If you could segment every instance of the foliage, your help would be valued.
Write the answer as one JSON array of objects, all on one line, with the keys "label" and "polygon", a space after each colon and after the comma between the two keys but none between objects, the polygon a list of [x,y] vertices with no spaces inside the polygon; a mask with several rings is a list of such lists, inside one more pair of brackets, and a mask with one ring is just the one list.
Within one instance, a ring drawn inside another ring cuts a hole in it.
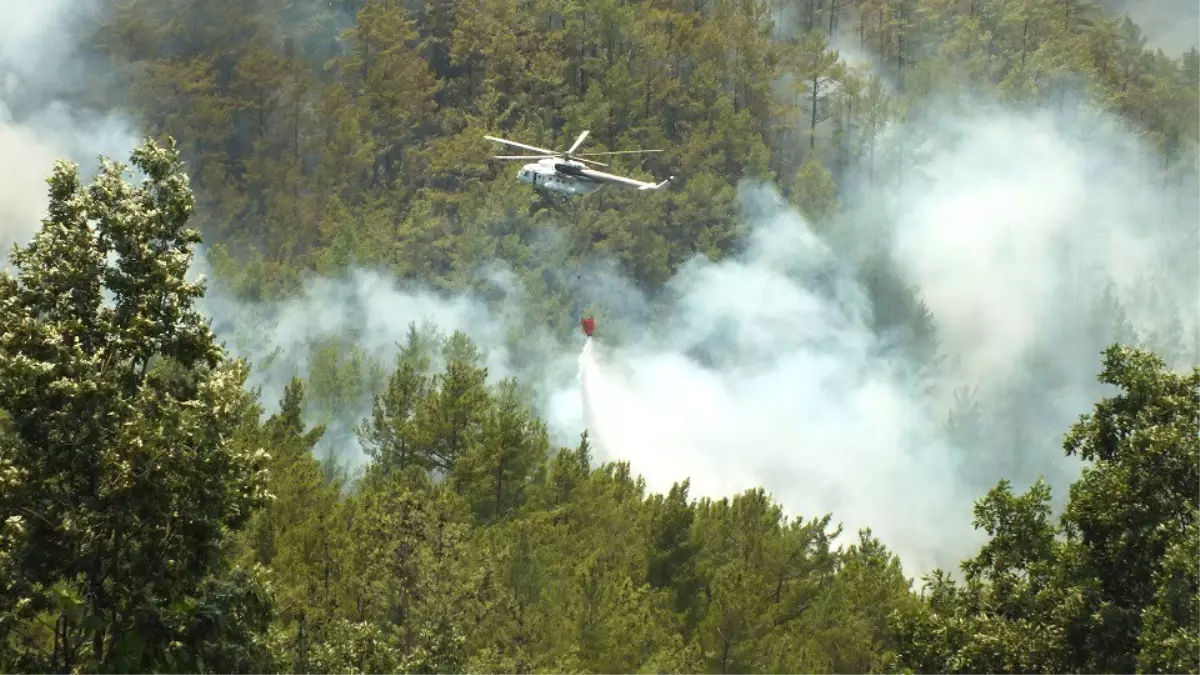
[{"label": "foliage", "polygon": [[930,576],[929,602],[895,613],[891,629],[904,648],[898,655],[897,666],[921,672],[1197,672],[1200,668],[1200,572],[1195,564],[1200,550],[1196,524],[1200,509],[1200,367],[1185,375],[1166,370],[1162,361],[1150,353],[1115,345],[1106,350],[1101,380],[1120,388],[1120,395],[1104,399],[1072,429],[1065,442],[1066,451],[1091,463],[1071,489],[1068,504],[1057,527],[1050,519],[1050,489],[1039,481],[1023,495],[1015,496],[1004,480],[976,505],[976,526],[984,528],[992,538],[975,557],[963,563],[966,584],[960,587],[939,571]]},{"label": "foliage", "polygon": [[[1087,465],[1057,523],[1043,481],[1017,495],[1004,479],[976,503],[975,522],[990,538],[956,580],[939,570],[915,593],[897,557],[866,529],[845,540],[831,513],[792,518],[761,488],[720,500],[690,498],[686,467],[667,494],[649,494],[627,463],[595,463],[586,433],[575,448],[554,448],[521,383],[490,380],[483,353],[465,335],[412,326],[392,365],[332,341],[310,344],[309,377],[292,380],[269,418],[246,384],[249,364],[229,359],[194,306],[206,287],[184,277],[202,231],[218,281],[241,299],[265,303],[294,293],[310,270],[332,275],[358,262],[450,291],[475,287],[479,266],[505,260],[534,297],[521,311],[530,325],[549,325],[586,302],[561,276],[595,250],[610,255],[644,288],[655,290],[697,252],[717,259],[737,251],[741,233],[733,203],[740,180],[770,178],[823,233],[863,221],[851,188],[875,190],[905,179],[916,160],[886,143],[886,125],[969,93],[1042,107],[1066,106],[1081,89],[1127,122],[1157,153],[1145,180],[1195,182],[1200,56],[1193,50],[1178,60],[1146,49],[1137,28],[1081,0],[789,0],[785,2],[558,0],[401,3],[397,0],[106,0],[90,53],[118,64],[123,81],[89,96],[131,109],[151,135],[131,156],[144,181],[135,186],[109,161],[88,187],[65,162],[49,177],[49,214],[31,243],[12,254],[16,275],[0,275],[0,668],[13,671],[326,672],[535,672],[1200,671],[1200,524],[1200,370],[1175,373],[1140,343],[1111,292],[1085,321],[1104,357],[1102,383],[1118,388],[1069,431],[1064,447]],[[593,150],[663,147],[641,165],[614,156],[613,170],[643,177],[677,174],[679,185],[648,195],[609,190],[553,211],[512,186],[508,169],[486,162],[485,132],[559,148],[586,127]],[[883,260],[867,259],[860,280],[874,306],[870,326],[928,372],[939,366],[937,324],[919,295]],[[1019,471],[986,455],[988,436],[1027,437],[965,393],[946,426],[977,468]],[[355,426],[366,470],[352,481],[313,454],[367,398],[371,412]],[[1145,339],[1174,361],[1187,362],[1189,343],[1181,328]],[[849,36],[880,62],[874,73],[858,69],[830,45]],[[518,334],[512,351],[530,362],[538,357]]]},{"label": "foliage", "polygon": [[204,286],[184,279],[197,233],[187,227],[193,199],[176,150],[147,142],[133,151],[132,165],[146,177],[139,187],[124,182],[121,166],[107,161],[91,186],[81,186],[74,166],[60,161],[49,180],[50,212],[33,241],[11,254],[18,276],[0,275],[0,408],[5,414],[3,457],[7,487],[4,498],[6,596],[0,657],[5,668],[37,670],[186,668],[201,663],[238,670],[255,667],[251,644],[237,652],[225,641],[259,622],[260,594],[250,576],[225,577],[220,549],[225,532],[242,526],[262,497],[262,453],[241,432],[252,423],[257,405],[244,389],[246,364],[228,360],[193,304]]}]

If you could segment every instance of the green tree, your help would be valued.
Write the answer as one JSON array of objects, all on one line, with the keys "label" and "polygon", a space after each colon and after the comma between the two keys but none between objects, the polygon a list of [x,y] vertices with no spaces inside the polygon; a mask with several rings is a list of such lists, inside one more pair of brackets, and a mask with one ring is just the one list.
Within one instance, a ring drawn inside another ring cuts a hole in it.
[{"label": "green tree", "polygon": [[837,207],[837,187],[829,170],[824,167],[816,157],[812,156],[796,171],[791,194],[791,199],[806,216],[814,222],[820,223],[833,214]]},{"label": "green tree", "polygon": [[1185,375],[1169,371],[1158,356],[1115,344],[1105,351],[1101,381],[1121,388],[1119,394],[1102,400],[1073,427],[1064,444],[1067,452],[1091,463],[1071,489],[1068,503],[1057,528],[1050,518],[1050,489],[1039,479],[1024,496],[1015,496],[1005,480],[975,505],[976,525],[985,529],[991,538],[978,555],[962,564],[966,582],[962,588],[938,571],[927,579],[931,588],[928,605],[904,608],[892,617],[899,667],[925,672],[1140,672],[1145,670],[1200,671],[1200,583],[1195,562],[1197,517],[1200,513],[1200,367]]},{"label": "green tree", "polygon": [[403,4],[394,0],[367,0],[358,11],[356,24],[350,31],[355,51],[339,62],[339,69],[354,86],[368,114],[368,124],[372,134],[376,155],[370,181],[373,186],[389,187],[391,181],[399,175],[407,145],[422,128],[429,125],[435,104],[434,95],[439,88],[438,82],[420,53],[420,40],[414,23],[406,14]]},{"label": "green tree", "polygon": [[235,438],[257,411],[245,389],[246,365],[228,360],[194,305],[205,286],[184,279],[198,234],[187,225],[194,201],[173,142],[163,147],[147,140],[132,151],[132,165],[146,177],[139,187],[126,183],[122,165],[105,160],[93,184],[83,187],[72,164],[57,162],[49,181],[49,214],[30,244],[11,253],[17,275],[0,274],[0,409],[11,419],[3,456],[22,489],[5,499],[6,517],[21,513],[25,538],[5,539],[12,546],[1,558],[16,561],[9,598],[16,596],[0,623],[8,636],[5,668],[63,671],[188,669],[209,662],[234,670],[257,668],[248,644],[239,659],[212,658],[209,638],[229,622],[254,621],[236,609],[240,591],[230,595],[228,584],[254,592],[235,578],[221,580],[224,533],[241,527],[262,497],[262,451]]},{"label": "green tree", "polygon": [[246,544],[243,553],[249,560],[268,567],[271,573],[277,619],[273,625],[277,633],[286,629],[288,636],[274,643],[275,658],[298,672],[309,672],[315,660],[314,651],[324,638],[336,603],[344,531],[337,484],[327,481],[323,466],[312,454],[325,429],[320,425],[306,431],[303,418],[304,387],[301,381],[293,380],[286,388],[279,412],[269,418],[262,428],[263,441],[269,444],[271,456],[268,466],[270,503],[255,513],[245,533]]},{"label": "green tree", "polygon": [[366,451],[373,461],[370,470],[384,474],[404,470],[411,466],[418,466],[423,469],[430,468],[419,456],[421,442],[416,425],[416,413],[418,406],[428,394],[431,383],[431,342],[434,336],[420,333],[415,324],[410,324],[405,342],[397,357],[396,369],[390,377],[385,392],[375,395],[371,419],[363,421],[358,430],[359,437]]},{"label": "green tree", "polygon": [[473,505],[477,517],[484,519],[504,516],[524,503],[536,471],[548,457],[550,448],[546,427],[522,399],[515,380],[508,378],[499,383],[492,396],[490,406],[482,415],[479,434],[455,467],[455,472],[466,486],[463,492]]},{"label": "green tree", "polygon": [[433,377],[434,381],[429,393],[420,403],[416,411],[421,441],[420,461],[430,470],[453,477],[457,489],[461,488],[460,476],[454,472],[456,462],[467,450],[478,436],[481,417],[490,405],[490,396],[486,387],[487,369],[481,365],[481,355],[475,345],[464,333],[457,331],[446,340],[441,351],[445,364],[444,370]]}]

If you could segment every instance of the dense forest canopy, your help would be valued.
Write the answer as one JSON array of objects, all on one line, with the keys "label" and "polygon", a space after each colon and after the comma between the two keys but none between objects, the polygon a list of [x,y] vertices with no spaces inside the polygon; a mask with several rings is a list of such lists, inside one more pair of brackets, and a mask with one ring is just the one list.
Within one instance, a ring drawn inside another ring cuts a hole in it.
[{"label": "dense forest canopy", "polygon": [[[471,0],[56,0],[7,9],[0,44],[0,237],[9,245],[0,282],[0,668],[5,671],[338,672],[1200,672],[1200,172],[1200,50],[1161,50],[1113,3],[1082,0]],[[512,180],[513,165],[490,162],[485,133],[560,149],[586,128],[589,149],[663,148],[663,154],[611,161],[618,174],[679,179],[655,194],[613,189],[554,206]],[[583,346],[576,322],[584,312],[598,316],[598,339]]]}]

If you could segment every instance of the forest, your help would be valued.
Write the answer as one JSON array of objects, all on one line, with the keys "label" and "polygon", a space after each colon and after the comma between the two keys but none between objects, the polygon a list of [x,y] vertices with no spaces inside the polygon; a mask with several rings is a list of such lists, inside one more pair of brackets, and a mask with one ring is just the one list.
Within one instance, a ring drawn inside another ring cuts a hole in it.
[{"label": "forest", "polygon": [[[0,188],[0,233],[16,239],[0,276],[0,670],[7,672],[567,673],[898,672],[1200,672],[1200,59],[1200,50],[1165,54],[1126,16],[1082,0],[59,0],[35,40],[0,31],[0,157],[37,173],[38,212],[25,220],[26,191]],[[560,206],[517,183],[484,134],[563,150],[585,128],[590,151],[661,148],[663,153],[611,161],[611,171],[645,180],[678,177],[666,190],[645,193],[612,187]],[[738,390],[665,432],[650,427],[662,399],[707,391],[704,378],[655,385],[579,355],[579,316],[597,314],[605,353],[654,372],[715,374]],[[59,160],[45,167],[11,150],[33,138]],[[604,395],[576,381],[590,367],[608,379]],[[717,494],[720,473],[758,482]]]}]

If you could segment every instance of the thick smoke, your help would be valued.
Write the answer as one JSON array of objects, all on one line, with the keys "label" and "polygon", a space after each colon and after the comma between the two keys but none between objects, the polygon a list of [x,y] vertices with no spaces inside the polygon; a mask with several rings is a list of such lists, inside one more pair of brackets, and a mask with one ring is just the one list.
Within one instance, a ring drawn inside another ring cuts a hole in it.
[{"label": "thick smoke", "polygon": [[746,188],[741,196],[758,210],[747,252],[721,264],[695,259],[670,282],[677,299],[667,311],[666,329],[596,355],[591,348],[580,357],[589,423],[605,456],[630,460],[653,490],[667,490],[672,482],[690,475],[694,495],[723,496],[762,485],[794,515],[810,517],[832,511],[850,533],[869,526],[916,568],[953,563],[963,536],[970,534],[970,494],[964,494],[954,476],[953,448],[945,446],[904,364],[887,357],[870,326],[871,306],[852,273],[797,215],[765,188]]},{"label": "thick smoke", "polygon": [[[765,185],[742,185],[739,194],[749,236],[743,252],[717,263],[698,257],[680,269],[660,296],[648,298],[599,255],[585,269],[559,269],[558,282],[576,307],[595,307],[600,318],[596,342],[581,355],[584,338],[558,339],[552,326],[529,325],[522,305],[535,302],[501,265],[484,270],[487,295],[451,297],[356,268],[336,278],[308,277],[294,298],[270,306],[237,301],[216,282],[202,304],[222,341],[255,364],[253,379],[270,411],[293,375],[305,376],[324,408],[313,415],[332,425],[327,445],[350,461],[362,462],[351,426],[369,412],[371,395],[346,382],[383,383],[410,323],[434,322],[442,332],[463,330],[483,348],[493,377],[516,375],[537,392],[536,403],[558,444],[571,444],[589,427],[603,460],[628,460],[656,491],[690,476],[693,496],[726,496],[762,484],[791,514],[814,517],[831,511],[850,531],[868,526],[902,557],[910,574],[953,562],[974,549],[979,537],[970,527],[970,502],[1002,476],[1024,484],[1043,474],[1060,490],[1080,466],[1062,457],[1061,436],[1103,391],[1095,383],[1101,349],[1113,339],[1142,340],[1182,366],[1196,361],[1197,256],[1195,175],[1165,182],[1158,163],[1132,135],[1101,115],[1055,112],[1028,113],[963,101],[889,129],[869,165],[851,167],[847,218],[816,230]],[[71,62],[72,40],[56,27],[86,3],[60,0],[10,7],[0,31],[0,236],[23,239],[34,229],[45,203],[44,179],[54,158],[127,157],[136,139],[121,117],[67,105],[80,77]],[[893,269],[899,284],[917,286],[931,313],[940,360],[923,363],[895,345],[905,333],[881,332],[876,319],[889,308],[861,280],[881,260]],[[587,409],[581,395],[580,376],[587,377]],[[196,273],[210,270],[198,254]],[[914,166],[896,177],[894,166]]]},{"label": "thick smoke", "polygon": [[9,248],[15,243],[24,242],[36,229],[44,213],[47,197],[45,180],[57,159],[68,159],[79,163],[85,177],[97,168],[100,155],[124,161],[138,140],[131,123],[122,114],[78,105],[75,101],[86,100],[88,86],[96,86],[98,76],[79,55],[76,32],[87,25],[94,3],[90,0],[40,0],[36,2],[11,3],[5,7],[4,21],[0,23],[0,260],[6,260]]},{"label": "thick smoke", "polygon": [[[690,474],[697,494],[727,494],[762,484],[793,513],[812,515],[832,510],[850,529],[870,525],[915,571],[950,562],[969,551],[970,503],[998,478],[1012,478],[1020,489],[1041,474],[1057,489],[1060,501],[1081,465],[1062,456],[1061,434],[1105,392],[1095,381],[1102,349],[1113,340],[1149,344],[1181,368],[1196,362],[1197,208],[1190,182],[1164,185],[1135,141],[1096,116],[1011,112],[980,104],[970,112],[892,129],[892,141],[928,157],[902,189],[882,188],[867,200],[876,216],[833,249],[768,189],[743,189],[741,197],[752,235],[744,254],[718,264],[697,258],[669,283],[674,296],[664,330],[649,330],[638,340],[580,358],[589,405],[587,420],[607,456],[630,460],[656,490]],[[873,308],[859,283],[854,254],[864,239],[884,249],[905,280],[918,286],[933,315],[943,358],[930,386],[870,328]],[[968,434],[954,395],[970,387],[981,414]],[[720,342],[718,357],[696,358],[697,346]],[[569,409],[574,392],[564,392],[558,402]]]},{"label": "thick smoke", "polygon": [[[505,290],[498,301],[444,297],[359,270],[339,279],[310,280],[296,299],[272,308],[219,309],[217,317],[262,315],[266,325],[241,324],[260,341],[255,357],[278,347],[282,357],[257,375],[276,399],[287,376],[305,373],[308,343],[337,338],[356,345],[387,367],[410,322],[435,321],[446,331],[462,329],[488,350],[494,376],[517,374],[542,394],[537,402],[558,443],[571,443],[586,426],[593,432],[600,460],[628,460],[655,491],[690,476],[695,496],[726,496],[761,484],[793,514],[810,517],[832,511],[849,532],[869,526],[916,572],[957,561],[978,544],[970,525],[970,503],[1002,476],[1014,479],[1019,489],[1043,474],[1062,496],[1081,467],[1062,455],[1061,436],[1104,390],[1095,383],[1101,349],[1114,339],[1148,341],[1182,365],[1195,361],[1196,256],[1195,203],[1185,188],[1156,179],[1135,140],[1098,117],[1015,112],[978,104],[968,111],[890,130],[890,142],[927,156],[905,181],[862,191],[865,210],[818,233],[769,186],[742,185],[739,199],[750,236],[742,253],[715,264],[700,256],[681,268],[659,297],[644,297],[609,264],[568,271],[578,303],[600,309],[598,343],[578,359],[582,338],[560,345],[546,329],[521,324],[521,292],[512,277],[491,273],[492,285]],[[918,285],[933,317],[942,358],[932,369],[913,362],[872,320],[881,309],[860,281],[873,256],[882,253],[906,284]],[[536,371],[513,355],[513,330],[537,346],[542,367]],[[956,396],[970,388],[981,418],[969,421]],[[587,378],[588,408],[581,397],[580,376]],[[1153,305],[1144,300],[1146,287],[1158,297]],[[352,414],[368,412],[367,397]]]}]

